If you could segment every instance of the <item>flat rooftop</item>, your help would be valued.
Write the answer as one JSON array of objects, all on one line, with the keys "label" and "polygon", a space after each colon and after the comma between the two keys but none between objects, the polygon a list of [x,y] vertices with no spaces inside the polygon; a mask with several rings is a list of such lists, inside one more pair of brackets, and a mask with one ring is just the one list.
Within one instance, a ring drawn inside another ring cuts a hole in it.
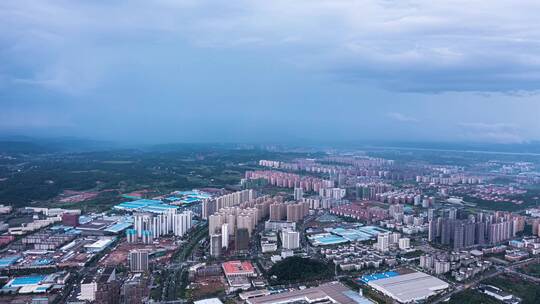
[{"label": "flat rooftop", "polygon": [[21,258],[21,256],[17,255],[15,256],[8,256],[0,259],[0,268],[2,268],[10,266],[15,263],[15,262]]},{"label": "flat rooftop", "polygon": [[290,303],[300,301],[305,301],[309,303],[317,302],[325,300],[329,300],[335,303],[342,304],[369,304],[373,302],[361,296],[356,292],[353,291],[338,282],[331,282],[316,287],[270,295],[260,297],[250,298],[245,301],[249,304],[263,304]]},{"label": "flat rooftop", "polygon": [[195,301],[194,300],[194,304],[223,304],[222,301],[217,298],[208,298],[210,299],[206,299]]},{"label": "flat rooftop", "polygon": [[155,213],[163,213],[168,211],[172,209],[178,209],[178,206],[173,206],[166,204],[159,200],[143,199],[139,199],[139,200],[127,202],[124,202],[113,207],[116,209],[131,211],[143,211]]},{"label": "flat rooftop", "polygon": [[343,237],[335,235],[333,235],[329,233],[323,233],[321,234],[317,234],[309,237],[310,240],[314,246],[334,245],[348,242],[350,240],[348,240]]},{"label": "flat rooftop", "polygon": [[252,273],[254,272],[254,268],[250,261],[229,261],[223,263],[222,266],[226,275],[230,275],[248,273]]},{"label": "flat rooftop", "polygon": [[92,230],[96,231],[98,230],[102,230],[111,225],[115,222],[112,221],[104,220],[93,220],[86,223],[82,224],[77,227],[78,230]]},{"label": "flat rooftop", "polygon": [[107,246],[111,244],[114,240],[115,239],[109,238],[101,238],[103,239],[99,239],[92,243],[84,246],[86,248],[102,248]]},{"label": "flat rooftop", "polygon": [[7,287],[20,287],[30,285],[36,285],[40,283],[44,280],[46,276],[44,275],[36,275],[34,276],[30,276],[16,277],[6,284]]},{"label": "flat rooftop", "polygon": [[365,283],[369,283],[369,282],[386,278],[394,277],[399,275],[400,274],[394,271],[388,271],[390,272],[376,273],[377,274],[364,275],[360,278],[358,279]]},{"label": "flat rooftop", "polygon": [[439,291],[448,288],[449,284],[437,278],[422,272],[412,272],[414,273],[405,274],[382,279],[374,280],[369,282],[368,285],[381,292],[402,303],[410,302],[423,299],[435,294]]},{"label": "flat rooftop", "polygon": [[112,233],[118,233],[132,226],[134,224],[127,222],[120,222],[118,223],[113,225],[104,230]]}]

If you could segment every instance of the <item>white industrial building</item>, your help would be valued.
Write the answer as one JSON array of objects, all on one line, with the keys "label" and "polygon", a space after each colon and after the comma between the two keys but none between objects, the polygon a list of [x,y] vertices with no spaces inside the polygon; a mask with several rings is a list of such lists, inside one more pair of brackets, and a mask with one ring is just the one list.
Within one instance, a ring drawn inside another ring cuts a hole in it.
[{"label": "white industrial building", "polygon": [[426,299],[430,296],[434,295],[443,290],[448,288],[449,284],[437,278],[422,272],[412,272],[414,273],[405,274],[387,278],[370,281],[368,285],[386,295],[396,300],[401,303],[407,303]]},{"label": "white industrial building", "polygon": [[87,252],[94,253],[100,252],[109,246],[114,242],[115,238],[113,237],[101,237],[101,238],[94,242],[93,243],[84,245],[84,247]]}]

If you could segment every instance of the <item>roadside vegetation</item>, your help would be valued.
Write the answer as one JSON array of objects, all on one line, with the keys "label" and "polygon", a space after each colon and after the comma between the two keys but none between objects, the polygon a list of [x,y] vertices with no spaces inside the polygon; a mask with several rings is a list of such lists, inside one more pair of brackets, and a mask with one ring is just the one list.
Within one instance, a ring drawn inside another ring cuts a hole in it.
[{"label": "roadside vegetation", "polygon": [[470,289],[463,291],[452,296],[448,302],[445,303],[450,304],[462,304],[466,303],[473,304],[500,304],[500,302],[494,298],[482,293],[477,290]]},{"label": "roadside vegetation", "polygon": [[519,277],[512,275],[505,274],[499,276],[482,281],[483,284],[492,285],[497,287],[522,299],[522,304],[536,304],[540,303],[540,284],[535,283],[527,281]]}]

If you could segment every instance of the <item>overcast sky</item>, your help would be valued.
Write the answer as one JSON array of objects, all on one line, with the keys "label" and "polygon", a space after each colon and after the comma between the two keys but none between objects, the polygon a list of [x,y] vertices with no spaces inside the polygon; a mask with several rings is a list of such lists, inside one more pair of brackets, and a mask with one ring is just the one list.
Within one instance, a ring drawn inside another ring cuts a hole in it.
[{"label": "overcast sky", "polygon": [[98,139],[147,142],[210,141],[361,141],[366,139],[514,143],[540,140],[540,0],[488,1],[331,0],[213,1],[46,1],[0,0],[0,134],[20,134],[40,136],[74,136]]}]

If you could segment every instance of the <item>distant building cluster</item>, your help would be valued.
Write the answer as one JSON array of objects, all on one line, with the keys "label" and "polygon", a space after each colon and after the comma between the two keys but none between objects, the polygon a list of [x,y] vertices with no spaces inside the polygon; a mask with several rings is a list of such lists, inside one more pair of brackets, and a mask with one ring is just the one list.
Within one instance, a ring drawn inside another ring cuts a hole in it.
[{"label": "distant building cluster", "polygon": [[322,188],[334,188],[334,182],[330,180],[327,180],[316,177],[307,176],[303,176],[296,174],[277,171],[267,170],[258,170],[256,171],[246,171],[245,176],[246,180],[260,179],[264,179],[268,181],[270,185],[278,187],[287,188],[302,188],[306,193],[311,191],[318,192]]},{"label": "distant building cluster", "polygon": [[388,210],[382,208],[376,205],[369,202],[362,202],[358,203],[353,203],[346,205],[339,206],[331,209],[331,213],[336,215],[348,217],[369,222],[376,222],[388,218],[389,214]]},{"label": "distant building cluster", "polygon": [[429,197],[421,195],[415,193],[411,193],[408,191],[397,190],[395,191],[391,191],[377,194],[375,197],[375,200],[385,203],[394,204],[407,204],[415,206],[420,206],[424,208],[428,208],[435,203],[435,197],[431,196]]},{"label": "distant building cluster", "polygon": [[[520,299],[495,286],[482,285],[487,278],[501,276],[536,282],[531,270],[536,271],[540,249],[540,208],[530,208],[524,212],[488,211],[508,202],[510,207],[517,205],[534,206],[539,198],[530,193],[537,190],[523,185],[540,181],[536,163],[505,161],[469,160],[460,166],[448,161],[432,164],[430,159],[409,158],[409,150],[399,157],[399,162],[367,156],[367,152],[351,151],[338,152],[328,149],[322,154],[308,152],[309,157],[281,160],[242,160],[229,177],[245,174],[239,185],[221,185],[223,178],[217,177],[209,184],[224,187],[159,193],[157,184],[122,195],[111,209],[98,214],[58,208],[14,208],[0,203],[0,269],[5,274],[1,300],[13,298],[20,302],[39,304],[50,302],[110,304],[184,302],[199,304],[221,304],[232,301],[251,304],[300,303],[327,304],[373,304],[363,293],[378,301],[401,303],[444,302],[465,290],[484,294],[508,304],[518,304]],[[82,202],[112,190],[94,191],[67,191],[51,200],[55,206]],[[306,259],[306,271],[298,278],[288,277],[286,266],[298,258]],[[179,167],[167,167],[160,162],[152,170],[157,173],[174,173]],[[188,175],[206,180],[207,176],[194,168]],[[206,156],[193,153],[188,160],[202,160]],[[332,276],[356,287],[356,291],[334,280]],[[227,168],[235,166],[227,159]],[[481,200],[497,201],[493,205]]]},{"label": "distant building cluster", "polygon": [[309,212],[309,203],[305,201],[303,202],[298,202],[289,201],[291,202],[274,201],[269,207],[269,219],[272,221],[280,221],[285,220],[289,222],[297,222],[303,219]]},{"label": "distant building cluster", "polygon": [[297,159],[291,162],[287,162],[268,160],[260,160],[258,165],[275,169],[280,169],[292,171],[302,171],[316,173],[323,173],[333,175],[338,175],[343,174],[347,175],[372,176],[378,176],[382,173],[375,168],[382,167],[391,166],[394,162],[389,160],[364,156],[361,158],[353,157],[349,158],[345,157],[330,157],[319,160],[309,158]]},{"label": "distant building cluster", "polygon": [[527,190],[510,185],[511,186],[502,186],[489,184],[487,185],[465,186],[455,187],[453,191],[470,197],[486,201],[501,202],[506,202],[514,204],[523,204],[523,200],[518,198],[527,193]]},{"label": "distant building cluster", "polygon": [[389,266],[395,266],[397,262],[396,258],[369,245],[358,243],[351,243],[353,244],[340,245],[335,248],[323,248],[319,251],[325,258],[332,261],[343,271],[357,271],[370,268],[379,268],[384,265]]},{"label": "distant building cluster", "polygon": [[[210,243],[210,254],[215,257],[220,256],[223,249],[228,250],[230,243],[234,242],[234,249],[237,251],[247,250],[251,238],[258,223],[269,217],[271,213],[271,206],[275,204],[282,204],[283,197],[276,197],[264,196],[256,198],[250,195],[243,196],[236,194],[236,198],[231,200],[226,203],[218,203],[223,207],[208,216]],[[296,215],[294,207],[290,212],[291,217]],[[253,190],[245,190],[240,192],[246,193]]]},{"label": "distant building cluster", "polygon": [[314,196],[310,197],[304,197],[300,200],[309,204],[309,209],[315,210],[326,209],[330,209],[337,206],[345,205],[349,204],[349,201],[344,199],[340,199],[328,198],[317,196]]},{"label": "distant building cluster", "polygon": [[476,249],[470,252],[464,251],[451,253],[443,252],[441,253],[427,254],[420,256],[419,265],[422,268],[428,271],[439,275],[442,274],[451,273],[452,277],[457,281],[462,281],[473,277],[480,273],[484,272],[492,266],[492,262],[481,259],[481,254],[475,253]]},{"label": "distant building cluster", "polygon": [[435,242],[445,245],[450,245],[454,250],[458,250],[476,245],[497,244],[508,240],[516,236],[517,233],[524,230],[525,222],[524,217],[510,213],[502,212],[495,212],[494,214],[478,213],[474,215],[470,215],[468,219],[464,220],[457,219],[457,210],[452,208],[448,210],[445,210],[443,216],[437,217],[429,221],[428,241]]},{"label": "distant building cluster", "polygon": [[455,174],[445,176],[441,174],[442,175],[434,176],[431,175],[427,176],[417,176],[415,181],[420,183],[439,184],[444,185],[465,184],[479,184],[483,183],[483,179],[481,177],[473,176],[466,176],[462,174]]},{"label": "distant building cluster", "polygon": [[390,160],[381,158],[377,158],[365,156],[330,156],[322,159],[322,161],[333,163],[344,164],[351,165],[351,166],[364,168],[375,167],[390,166],[394,165],[394,160]]},{"label": "distant building cluster", "polygon": [[[426,222],[425,212],[417,215],[413,214],[406,214],[403,205],[399,204],[394,204],[389,206],[389,211],[390,219],[381,220],[378,224],[382,227],[397,230],[405,234],[410,235],[420,233],[427,232],[428,226],[425,222]],[[429,217],[430,212],[431,208],[428,212]]]},{"label": "distant building cluster", "polygon": [[364,200],[378,200],[378,194],[385,193],[393,189],[393,186],[386,183],[378,182],[372,182],[368,183],[357,183],[355,187],[356,189],[357,199]]},{"label": "distant building cluster", "polygon": [[58,208],[44,208],[26,207],[24,211],[28,212],[42,215],[42,217],[38,216],[33,221],[24,223],[19,226],[11,227],[8,228],[8,234],[13,235],[24,235],[31,232],[36,231],[53,224],[61,222],[66,215],[64,214],[71,214],[74,216],[80,215],[81,211],[79,210],[70,210]]},{"label": "distant building cluster", "polygon": [[257,195],[255,190],[248,189],[244,190],[235,192],[214,198],[214,199],[203,201],[202,206],[202,211],[201,215],[203,219],[208,219],[210,215],[211,215],[226,207],[232,207],[237,206],[241,204],[255,199]]}]

